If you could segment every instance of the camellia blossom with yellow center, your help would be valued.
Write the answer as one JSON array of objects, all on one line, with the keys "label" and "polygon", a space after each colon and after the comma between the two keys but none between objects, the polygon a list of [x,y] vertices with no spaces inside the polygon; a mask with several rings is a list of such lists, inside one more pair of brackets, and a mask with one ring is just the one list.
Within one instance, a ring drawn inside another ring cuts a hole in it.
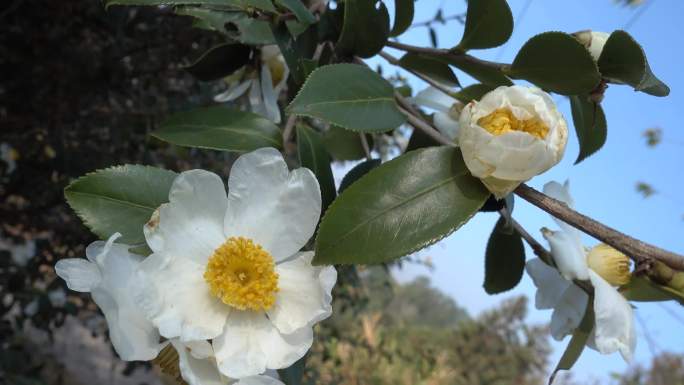
[{"label": "camellia blossom with yellow center", "polygon": [[465,106],[460,115],[457,143],[461,149],[465,163],[472,174],[480,179],[498,200],[510,193],[521,183],[549,169],[560,161],[564,153],[568,135],[566,122],[549,95],[538,88],[518,86],[501,86],[483,96],[480,101],[473,101]]},{"label": "camellia blossom with yellow center", "polygon": [[169,203],[163,204],[145,227],[146,240],[153,253],[139,265],[140,286],[136,300],[163,337],[184,342],[210,340],[219,370],[225,377],[242,378],[263,373],[267,369],[287,368],[304,355],[312,345],[312,326],[331,314],[331,291],[337,278],[334,267],[315,267],[311,265],[314,252],[299,252],[315,232],[321,209],[321,197],[318,183],[311,170],[300,168],[290,172],[281,154],[273,148],[263,148],[239,157],[233,165],[228,181],[228,195],[219,175],[202,170],[183,171],[174,181],[169,194]]},{"label": "camellia blossom with yellow center", "polygon": [[[575,279],[590,282],[594,289],[594,297],[593,308],[596,322],[586,345],[606,355],[618,351],[628,363],[632,359],[636,344],[636,338],[632,308],[628,302],[614,287],[627,284],[630,280],[630,261],[625,255],[605,244],[599,244],[587,252],[581,242],[581,233],[566,223],[554,218],[562,230],[558,231],[542,230],[551,247],[551,253],[557,269],[536,258],[527,262],[526,269],[537,288],[535,306],[539,309],[553,309],[550,327],[553,338],[559,340],[572,333],[581,324],[590,296],[571,281]],[[544,193],[573,207],[573,201],[569,193],[567,182],[564,186],[556,182],[549,182],[544,187]]]}]

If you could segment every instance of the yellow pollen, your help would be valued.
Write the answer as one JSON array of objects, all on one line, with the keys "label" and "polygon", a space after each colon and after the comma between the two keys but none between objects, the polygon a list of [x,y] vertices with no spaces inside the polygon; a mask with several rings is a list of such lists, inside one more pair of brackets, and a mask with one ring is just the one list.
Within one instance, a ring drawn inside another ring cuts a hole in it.
[{"label": "yellow pollen", "polygon": [[278,291],[278,275],[275,271],[275,264],[272,256],[259,245],[255,244],[251,239],[240,237],[231,237],[214,251],[207,264],[204,276],[212,294],[219,298],[226,304],[241,310],[269,310],[275,302],[275,295]]},{"label": "yellow pollen", "polygon": [[496,136],[515,131],[525,132],[540,139],[544,139],[549,131],[548,126],[539,118],[533,118],[525,120],[520,120],[514,115],[510,109],[506,108],[499,108],[478,120],[477,124],[492,134]]},{"label": "yellow pollen", "polygon": [[621,286],[629,283],[631,277],[630,270],[630,261],[628,257],[615,249],[605,244],[599,244],[591,249],[587,256],[588,267],[598,274],[610,284],[614,286]]}]

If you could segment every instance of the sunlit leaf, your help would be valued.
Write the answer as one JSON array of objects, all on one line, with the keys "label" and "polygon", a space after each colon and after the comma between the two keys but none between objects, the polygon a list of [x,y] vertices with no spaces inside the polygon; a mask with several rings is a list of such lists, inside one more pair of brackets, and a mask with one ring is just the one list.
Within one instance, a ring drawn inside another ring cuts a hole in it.
[{"label": "sunlit leaf", "polygon": [[468,5],[465,28],[463,38],[456,48],[461,50],[490,48],[498,46],[506,42],[511,36],[513,29],[513,19],[511,11],[506,0],[469,0]]}]

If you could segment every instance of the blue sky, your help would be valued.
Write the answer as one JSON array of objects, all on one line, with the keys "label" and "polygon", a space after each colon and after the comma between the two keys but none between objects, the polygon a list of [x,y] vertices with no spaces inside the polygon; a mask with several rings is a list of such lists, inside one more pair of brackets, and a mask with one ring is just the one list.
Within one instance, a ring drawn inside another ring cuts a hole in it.
[{"label": "blue sky", "polygon": [[[669,97],[659,98],[635,92],[630,87],[613,85],[608,89],[603,104],[608,120],[608,141],[602,150],[579,165],[573,166],[578,153],[577,141],[572,128],[569,104],[565,98],[557,97],[559,107],[570,124],[572,133],[563,161],[550,171],[533,179],[529,184],[539,189],[548,181],[569,179],[578,210],[638,238],[684,254],[684,199],[677,194],[683,187],[680,168],[684,163],[684,133],[680,132],[680,118],[684,104],[684,77],[680,75],[684,43],[681,22],[684,12],[684,1],[646,0],[647,8],[628,30],[644,47],[654,73],[669,85],[672,91]],[[396,274],[403,281],[421,274],[430,275],[434,285],[450,295],[473,314],[494,306],[510,296],[523,295],[533,298],[535,289],[527,275],[518,287],[508,293],[489,297],[481,287],[484,272],[483,253],[488,236],[497,218],[494,214],[479,215],[450,237],[419,254],[431,257],[437,269],[432,273],[419,266],[407,266]],[[609,32],[624,27],[639,9],[617,5],[611,0],[552,1],[532,0],[522,20],[520,15],[528,0],[509,0],[516,24],[512,37],[504,47],[470,52],[480,58],[510,62],[527,39],[538,33],[555,30],[570,32],[586,29]],[[684,352],[684,325],[659,304],[636,304],[638,317],[645,323],[656,350]],[[588,349],[572,371],[577,379],[606,379],[610,372],[622,372],[628,367],[617,354],[605,357]],[[518,199],[513,216],[542,241],[538,229],[543,226],[554,227],[553,223],[547,214]],[[414,22],[430,20],[439,6],[444,7],[444,15],[451,15],[465,11],[465,1],[418,0]],[[444,26],[436,25],[441,48],[456,46],[464,29],[457,21]],[[430,45],[427,28],[413,28],[399,38],[400,42],[425,46]],[[638,343],[635,362],[648,363],[652,356],[641,324],[637,321]],[[654,149],[647,147],[641,133],[650,127],[661,127],[664,132],[664,143]],[[650,183],[660,192],[646,201],[636,193],[634,187],[637,180]],[[529,320],[533,322],[549,322],[550,311],[538,311],[531,306]],[[554,344],[553,366],[562,353],[566,341]],[[684,318],[684,311],[672,301],[664,305]],[[395,71],[379,58],[373,58],[370,63],[385,65],[385,75]],[[409,75],[414,90],[421,90],[426,85]],[[463,85],[471,84],[473,80],[463,73],[457,73]],[[587,236],[584,240],[586,245],[594,245],[596,241]],[[397,57],[401,52],[388,50]]]}]

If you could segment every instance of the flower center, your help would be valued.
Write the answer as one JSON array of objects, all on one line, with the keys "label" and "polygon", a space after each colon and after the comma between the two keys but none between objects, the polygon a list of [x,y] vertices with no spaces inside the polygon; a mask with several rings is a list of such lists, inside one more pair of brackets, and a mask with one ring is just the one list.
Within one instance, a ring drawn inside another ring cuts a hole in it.
[{"label": "flower center", "polygon": [[531,119],[523,120],[518,119],[509,108],[499,108],[478,120],[477,124],[492,134],[498,136],[509,132],[518,131],[525,132],[540,139],[544,139],[548,133],[549,128],[543,121],[536,117]]},{"label": "flower center", "polygon": [[599,244],[591,249],[587,256],[587,263],[590,269],[598,274],[610,284],[614,286],[620,286],[629,283],[631,277],[630,270],[630,261],[628,257],[611,247],[605,244]]},{"label": "flower center", "polygon": [[241,310],[269,310],[275,302],[275,294],[278,290],[278,275],[275,271],[275,264],[272,256],[259,245],[254,243],[251,239],[240,237],[231,237],[214,251],[207,264],[204,276],[212,294],[219,298],[226,304]]}]

